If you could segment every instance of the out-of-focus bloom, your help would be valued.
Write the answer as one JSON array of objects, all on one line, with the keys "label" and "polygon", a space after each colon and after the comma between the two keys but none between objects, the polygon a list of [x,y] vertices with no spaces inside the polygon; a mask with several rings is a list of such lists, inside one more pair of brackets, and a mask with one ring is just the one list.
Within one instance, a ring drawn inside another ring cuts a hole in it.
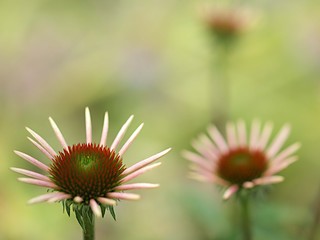
[{"label": "out-of-focus bloom", "polygon": [[108,113],[105,114],[103,128],[100,143],[92,143],[92,130],[90,113],[87,107],[85,111],[86,133],[86,142],[72,145],[67,144],[61,132],[52,118],[49,118],[52,127],[63,149],[57,153],[42,137],[32,130],[27,127],[27,131],[35,138],[27,138],[52,162],[49,166],[36,159],[33,157],[19,151],[14,151],[17,155],[45,172],[45,174],[43,174],[19,168],[10,168],[14,171],[26,176],[18,179],[23,182],[43,187],[50,189],[50,192],[29,200],[29,203],[50,202],[62,201],[69,215],[71,204],[76,214],[80,214],[83,209],[91,209],[94,214],[99,217],[103,216],[107,207],[114,218],[113,206],[117,204],[117,200],[135,200],[140,198],[139,194],[124,192],[128,190],[152,188],[158,187],[158,184],[144,183],[127,183],[131,180],[161,164],[162,163],[153,163],[171,150],[169,149],[165,150],[141,161],[128,168],[123,164],[122,160],[124,154],[133,142],[143,127],[143,123],[139,126],[118,151],[117,149],[133,118],[132,115],[125,123],[110,146],[106,145],[108,130]]},{"label": "out-of-focus bloom", "polygon": [[244,121],[239,120],[237,124],[229,123],[226,126],[226,140],[221,134],[214,125],[208,126],[208,131],[209,137],[205,134],[200,135],[198,139],[191,144],[198,153],[185,150],[182,155],[192,162],[190,177],[201,181],[212,182],[226,188],[223,198],[227,199],[241,189],[248,189],[260,185],[265,185],[283,181],[283,177],[275,175],[289,165],[297,160],[297,156],[292,155],[300,148],[300,143],[296,143],[280,151],[290,132],[290,127],[287,125],[283,126],[279,133],[270,144],[268,144],[273,127],[271,123],[266,123],[262,130],[260,121],[253,121],[251,128],[250,136],[248,138]]}]

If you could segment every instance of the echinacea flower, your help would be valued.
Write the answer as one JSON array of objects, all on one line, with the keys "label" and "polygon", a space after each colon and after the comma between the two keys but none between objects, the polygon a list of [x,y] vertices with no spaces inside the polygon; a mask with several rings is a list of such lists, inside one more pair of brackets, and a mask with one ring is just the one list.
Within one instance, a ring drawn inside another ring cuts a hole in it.
[{"label": "echinacea flower", "polygon": [[14,151],[17,155],[35,166],[45,173],[43,174],[28,170],[19,168],[10,168],[14,171],[26,176],[18,179],[23,182],[47,188],[51,191],[50,192],[31,199],[28,203],[51,202],[61,201],[70,216],[70,205],[75,212],[79,223],[82,224],[81,215],[84,209],[91,212],[90,208],[96,217],[104,216],[106,208],[110,210],[111,214],[115,218],[113,207],[120,200],[135,200],[140,198],[139,194],[124,192],[129,190],[155,188],[159,186],[158,184],[144,183],[127,183],[142,174],[160,165],[160,162],[153,163],[171,150],[169,149],[165,150],[143,160],[127,168],[123,163],[123,156],[135,139],[143,127],[143,123],[138,127],[124,144],[117,150],[121,141],[125,134],[133,118],[133,115],[126,121],[113,141],[110,145],[106,145],[109,121],[107,111],[105,114],[101,139],[99,143],[92,142],[92,130],[90,113],[88,108],[85,108],[86,142],[78,143],[72,145],[68,145],[61,132],[52,118],[48,118],[54,131],[62,147],[60,151],[56,152],[42,137],[32,130],[27,127],[27,131],[35,138],[28,138],[51,162],[49,166],[45,164],[33,157],[19,151]]},{"label": "echinacea flower", "polygon": [[288,137],[290,132],[290,126],[284,125],[278,134],[270,144],[269,142],[273,127],[271,123],[266,123],[262,129],[259,121],[253,121],[251,128],[250,136],[248,138],[245,123],[240,120],[235,124],[229,122],[226,126],[226,138],[223,137],[216,127],[212,125],[208,127],[208,132],[209,136],[202,134],[191,144],[198,153],[185,150],[182,155],[192,162],[191,169],[191,177],[201,181],[212,182],[226,188],[223,196],[224,200],[230,198],[233,194],[242,189],[247,189],[262,185],[266,185],[283,181],[283,177],[276,174],[298,159],[294,154],[300,147],[300,143],[295,143],[281,151],[280,150]]}]

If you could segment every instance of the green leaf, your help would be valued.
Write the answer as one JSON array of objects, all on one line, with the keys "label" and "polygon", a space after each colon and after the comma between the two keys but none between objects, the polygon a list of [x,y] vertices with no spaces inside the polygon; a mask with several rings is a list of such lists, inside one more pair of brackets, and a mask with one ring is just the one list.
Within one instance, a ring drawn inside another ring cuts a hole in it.
[{"label": "green leaf", "polygon": [[81,214],[78,209],[75,209],[75,212],[76,218],[78,222],[83,230],[84,232],[85,230],[85,228],[83,218]]},{"label": "green leaf", "polygon": [[106,216],[105,215],[106,210],[106,206],[102,205],[100,205],[101,209],[102,217]]}]

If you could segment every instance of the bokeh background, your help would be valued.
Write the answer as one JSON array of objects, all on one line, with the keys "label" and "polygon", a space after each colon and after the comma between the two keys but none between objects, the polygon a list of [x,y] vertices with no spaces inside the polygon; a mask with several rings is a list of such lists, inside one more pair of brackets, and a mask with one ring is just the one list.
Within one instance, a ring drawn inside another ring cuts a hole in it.
[{"label": "bokeh background", "polygon": [[[128,166],[168,147],[174,148],[162,161],[161,167],[140,177],[141,181],[160,183],[160,188],[141,192],[142,200],[135,202],[120,202],[116,208],[117,218],[115,223],[109,214],[103,219],[97,220],[97,239],[168,240],[184,240],[239,239],[233,201],[223,202],[219,191],[213,186],[196,182],[187,178],[188,164],[180,155],[182,149],[191,149],[189,142],[222,112],[231,120],[243,119],[249,124],[254,118],[273,121],[277,132],[287,121],[292,127],[292,133],[287,143],[301,141],[302,147],[298,154],[300,160],[281,173],[287,181],[272,187],[270,192],[252,206],[255,239],[304,239],[312,222],[315,207],[320,204],[315,200],[320,184],[319,168],[320,110],[320,6],[317,0],[300,1],[296,0],[230,1],[183,1],[75,0],[57,1],[35,0],[0,0],[0,151],[1,155],[0,180],[0,240],[25,240],[82,239],[81,229],[74,216],[70,217],[62,213],[62,204],[42,204],[31,206],[26,204],[27,200],[46,191],[42,188],[20,183],[15,179],[19,176],[8,169],[12,166],[32,169],[31,165],[14,155],[13,150],[21,150],[46,162],[45,158],[26,138],[28,134],[23,127],[28,126],[43,136],[56,150],[60,147],[49,124],[48,117],[53,117],[69,143],[85,141],[84,108],[89,105],[92,115],[94,139],[99,139],[105,110],[110,113],[110,142],[121,126],[131,114],[136,115],[127,135],[131,133],[141,122],[145,122],[144,129],[125,156],[124,161]],[[227,55],[227,65],[216,64],[221,52],[221,43],[212,37],[203,19],[204,8],[230,8],[245,10],[245,28]]]}]

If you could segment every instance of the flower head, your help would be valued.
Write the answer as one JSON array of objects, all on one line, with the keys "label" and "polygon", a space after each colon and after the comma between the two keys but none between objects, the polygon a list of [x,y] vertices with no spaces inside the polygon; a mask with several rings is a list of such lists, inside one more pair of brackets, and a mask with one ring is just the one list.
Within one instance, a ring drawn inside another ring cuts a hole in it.
[{"label": "flower head", "polygon": [[191,169],[191,177],[202,181],[213,182],[227,188],[223,197],[227,199],[239,190],[251,188],[255,186],[275,183],[283,181],[283,177],[274,175],[285,168],[292,163],[297,160],[297,156],[292,155],[299,149],[300,144],[296,143],[280,151],[290,132],[290,128],[287,124],[281,129],[279,133],[272,142],[268,144],[272,130],[272,123],[266,123],[262,130],[260,121],[254,121],[251,128],[251,132],[248,138],[244,121],[238,121],[237,124],[228,123],[226,127],[226,140],[221,134],[215,126],[209,126],[208,131],[209,137],[205,134],[200,135],[198,139],[191,144],[198,153],[187,151],[183,152],[184,157],[192,162]]},{"label": "flower head", "polygon": [[71,204],[76,213],[81,215],[81,211],[91,209],[94,214],[99,217],[103,216],[107,207],[110,211],[115,219],[113,207],[117,202],[117,200],[133,200],[141,198],[138,194],[124,192],[128,190],[154,188],[159,186],[158,184],[144,183],[126,183],[147,171],[159,166],[161,163],[153,163],[171,150],[169,149],[165,150],[141,161],[128,168],[123,164],[123,155],[135,139],[143,127],[142,123],[117,152],[117,149],[133,118],[132,115],[122,127],[111,145],[106,145],[109,121],[107,112],[105,115],[101,139],[99,143],[93,143],[92,138],[92,134],[91,119],[88,107],[85,111],[86,133],[86,142],[69,145],[66,142],[61,132],[52,118],[48,118],[62,148],[58,153],[39,135],[31,129],[27,128],[28,132],[35,138],[27,138],[52,162],[49,166],[36,159],[33,157],[19,151],[15,151],[16,154],[33,165],[44,171],[44,175],[39,173],[19,168],[10,168],[14,171],[26,176],[18,179],[23,182],[36,185],[50,189],[50,192],[31,199],[28,203],[50,202],[62,201],[69,215]]}]

